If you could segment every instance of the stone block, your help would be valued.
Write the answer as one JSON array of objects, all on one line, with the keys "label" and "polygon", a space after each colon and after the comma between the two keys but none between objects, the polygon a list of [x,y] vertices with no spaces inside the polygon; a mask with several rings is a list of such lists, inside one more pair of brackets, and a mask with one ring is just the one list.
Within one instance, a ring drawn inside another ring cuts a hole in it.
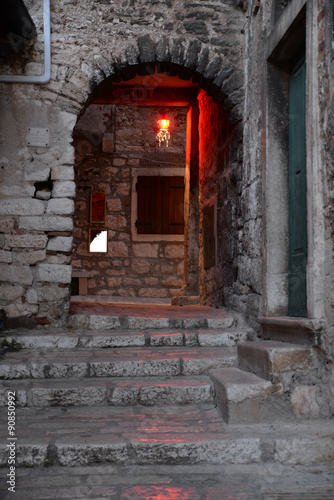
[{"label": "stone block", "polygon": [[319,396],[319,390],[316,386],[311,386],[301,385],[303,386],[298,386],[292,391],[291,398],[291,403],[293,407],[294,413],[299,417],[303,417],[316,418],[320,416],[320,408],[316,398]]},{"label": "stone block", "polygon": [[122,278],[120,277],[114,277],[112,278],[108,278],[107,283],[108,281],[108,287],[112,288],[116,288],[120,286],[122,281]]},{"label": "stone block", "polygon": [[76,193],[76,190],[75,183],[71,181],[55,181],[53,184],[52,197],[55,198],[74,198]]},{"label": "stone block", "polygon": [[201,49],[201,44],[198,40],[194,39],[196,40],[191,40],[191,41],[188,48],[185,59],[185,67],[192,69],[195,69],[197,64],[198,58],[198,54],[200,53]]},{"label": "stone block", "polygon": [[166,290],[161,288],[141,288],[138,293],[139,297],[158,298],[166,298],[168,295]]},{"label": "stone block", "polygon": [[144,260],[134,260],[131,267],[135,275],[136,274],[144,274],[148,272],[150,268],[150,263],[149,263]]},{"label": "stone block", "polygon": [[148,244],[145,243],[141,244],[134,244],[133,247],[133,252],[135,257],[152,258],[157,258],[158,256],[158,248],[159,248],[158,244]]},{"label": "stone block", "polygon": [[8,244],[11,248],[26,248],[45,249],[48,239],[46,235],[38,234],[24,234],[22,235],[6,235],[6,240]]},{"label": "stone block", "polygon": [[49,283],[48,286],[43,286],[39,289],[37,289],[38,299],[40,301],[45,301],[50,302],[59,301],[69,296],[69,292],[67,288],[61,288],[57,285]]},{"label": "stone block", "polygon": [[26,296],[27,302],[30,304],[37,304],[38,302],[38,298],[36,290],[32,288],[31,288],[27,291]]},{"label": "stone block", "polygon": [[14,259],[16,263],[19,263],[25,265],[33,265],[46,259],[46,251],[44,250],[36,250],[38,251],[18,252],[14,252]]},{"label": "stone block", "polygon": [[121,327],[120,321],[118,317],[108,316],[95,316],[93,315],[89,317],[89,324],[88,328],[90,329],[94,329],[98,330],[103,329],[110,330],[117,329]]},{"label": "stone block", "polygon": [[67,284],[71,283],[72,266],[66,265],[38,264],[37,267],[37,272],[36,279],[37,281],[57,283],[62,283]]},{"label": "stone block", "polygon": [[51,179],[54,180],[73,181],[74,179],[74,171],[73,167],[61,166],[57,166],[52,168],[51,173]]},{"label": "stone block", "polygon": [[166,332],[162,333],[149,333],[150,343],[151,346],[182,346],[183,344],[183,337],[182,333]]},{"label": "stone block", "polygon": [[130,193],[130,185],[127,183],[118,183],[117,186],[117,192],[119,195],[128,196]]},{"label": "stone block", "polygon": [[47,250],[56,251],[66,252],[70,252],[72,249],[73,238],[71,237],[64,237],[58,236],[60,237],[54,237],[50,238],[47,246]]},{"label": "stone block", "polygon": [[0,264],[0,271],[1,281],[22,284],[26,284],[30,285],[33,281],[33,276],[30,267],[21,265],[10,264]]},{"label": "stone block", "polygon": [[118,198],[112,198],[107,200],[107,211],[110,212],[114,212],[112,211],[118,212],[122,210],[122,203],[120,199]]},{"label": "stone block", "polygon": [[166,245],[165,252],[165,254],[166,258],[173,259],[184,258],[184,246],[182,245]]},{"label": "stone block", "polygon": [[163,280],[162,284],[165,286],[172,287],[181,287],[183,284],[183,280],[184,279],[172,276],[171,276],[164,280]]},{"label": "stone block", "polygon": [[49,201],[47,205],[47,213],[49,214],[60,215],[70,215],[74,214],[74,201],[69,199],[60,199],[54,198],[50,200]]},{"label": "stone block", "polygon": [[48,181],[50,173],[50,168],[39,168],[41,169],[32,170],[28,172],[26,172],[24,177],[26,181],[31,182],[44,182]]},{"label": "stone block", "polygon": [[108,228],[119,230],[119,229],[123,229],[127,226],[127,222],[126,218],[122,215],[118,214],[113,214],[115,215],[108,215],[106,218],[106,224]]},{"label": "stone block", "polygon": [[249,371],[267,380],[271,380],[273,374],[277,374],[290,371],[304,370],[310,367],[311,363],[311,352],[309,347],[305,346],[272,341],[262,341],[258,342],[242,343],[238,345],[238,355],[239,367],[244,370]]},{"label": "stone block", "polygon": [[21,297],[24,293],[24,288],[20,285],[14,284],[12,285],[8,284],[1,284],[0,287],[0,300],[14,301]]},{"label": "stone block", "polygon": [[73,222],[71,218],[67,217],[47,215],[43,217],[20,217],[19,224],[19,228],[28,230],[49,231],[73,231]]},{"label": "stone block", "polygon": [[9,304],[8,306],[4,306],[4,310],[8,318],[30,317],[38,312],[38,305],[33,305],[26,302],[24,303],[17,303]]},{"label": "stone block", "polygon": [[0,250],[0,262],[9,263],[11,263],[13,259],[12,254],[11,252],[3,250]]},{"label": "stone block", "polygon": [[38,199],[47,201],[48,200],[51,198],[51,192],[48,190],[38,190],[40,191],[36,191],[36,193],[35,197]]},{"label": "stone block", "polygon": [[42,215],[45,210],[45,205],[41,200],[31,199],[18,198],[16,199],[6,199],[0,200],[0,215],[28,215],[35,216]]},{"label": "stone block", "polygon": [[109,242],[108,245],[108,254],[112,257],[127,257],[128,255],[128,247],[125,242],[119,241],[121,242]]},{"label": "stone block", "polygon": [[16,220],[14,218],[8,217],[0,217],[0,232],[4,233],[8,233],[15,229]]},{"label": "stone block", "polygon": [[234,368],[213,370],[210,374],[215,386],[216,398],[217,405],[221,412],[225,422],[233,425],[242,424],[259,423],[261,420],[261,408],[265,399],[272,391],[272,383],[262,379],[253,374]]},{"label": "stone block", "polygon": [[140,61],[141,62],[143,63],[148,62],[152,62],[155,60],[155,56],[156,48],[155,43],[152,38],[148,35],[145,35],[138,38],[139,55]]}]

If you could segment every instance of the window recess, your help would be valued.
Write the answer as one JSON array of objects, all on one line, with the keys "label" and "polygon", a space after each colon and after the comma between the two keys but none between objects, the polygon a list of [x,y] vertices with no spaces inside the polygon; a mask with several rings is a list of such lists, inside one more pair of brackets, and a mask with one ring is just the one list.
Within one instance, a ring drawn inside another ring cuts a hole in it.
[{"label": "window recess", "polygon": [[168,177],[166,176],[138,176],[136,186],[137,194],[137,218],[136,222],[137,234],[184,234],[184,176],[178,176]]}]

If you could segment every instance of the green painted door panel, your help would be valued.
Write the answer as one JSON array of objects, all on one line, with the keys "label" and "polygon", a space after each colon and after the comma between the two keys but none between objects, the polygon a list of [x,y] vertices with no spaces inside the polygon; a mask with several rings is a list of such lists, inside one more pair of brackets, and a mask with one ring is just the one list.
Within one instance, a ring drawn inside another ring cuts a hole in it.
[{"label": "green painted door panel", "polygon": [[289,297],[288,312],[289,316],[306,316],[307,312],[306,289],[307,240],[306,179],[306,136],[305,115],[306,93],[306,72],[305,55],[292,62],[290,74],[289,91],[289,285]]}]

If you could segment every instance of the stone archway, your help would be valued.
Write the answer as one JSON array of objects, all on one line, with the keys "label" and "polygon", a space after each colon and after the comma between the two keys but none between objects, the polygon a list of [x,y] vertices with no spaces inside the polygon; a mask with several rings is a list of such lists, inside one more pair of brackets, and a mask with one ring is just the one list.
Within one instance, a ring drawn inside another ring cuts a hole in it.
[{"label": "stone archway", "polygon": [[[171,51],[167,39],[162,39],[156,45],[149,36],[138,38],[138,52],[132,47],[126,50],[128,60],[124,63],[115,65],[107,72],[112,73],[97,85],[99,78],[95,78],[95,86],[87,102],[86,108],[93,102],[98,102],[99,96],[107,94],[112,87],[133,83],[137,88],[148,88],[159,87],[165,78],[178,79],[180,88],[189,86],[190,78],[200,91],[199,98],[189,95],[183,104],[188,105],[187,134],[186,212],[185,227],[185,269],[182,289],[172,301],[178,304],[203,302],[218,305],[222,300],[222,276],[224,272],[219,253],[222,241],[218,241],[218,234],[222,234],[224,239],[224,232],[216,229],[224,223],[217,218],[221,211],[220,183],[224,175],[223,171],[232,160],[233,150],[236,146],[235,133],[239,116],[239,105],[233,105],[233,101],[225,96],[229,72],[226,68],[218,70],[223,61],[218,55],[210,62],[209,51],[198,42],[193,42],[185,49],[181,41],[174,44]],[[108,280],[120,288],[122,279]],[[170,98],[170,102],[182,98],[174,96]],[[127,254],[126,245],[123,241],[124,250]]]}]

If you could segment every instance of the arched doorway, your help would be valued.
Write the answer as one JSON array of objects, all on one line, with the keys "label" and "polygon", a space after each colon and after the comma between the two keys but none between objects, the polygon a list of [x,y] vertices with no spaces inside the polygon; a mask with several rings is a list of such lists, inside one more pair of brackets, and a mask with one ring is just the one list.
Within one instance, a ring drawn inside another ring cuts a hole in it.
[{"label": "arched doorway", "polygon": [[[139,65],[131,70],[131,78],[125,73],[107,79],[95,89],[80,116],[74,131],[76,186],[77,190],[73,252],[72,256],[73,276],[87,284],[84,293],[95,295],[162,299],[175,304],[198,303],[221,304],[223,295],[224,253],[220,248],[228,230],[222,219],[222,188],[226,167],[231,161],[235,139],[234,130],[221,106],[213,101],[194,79],[186,79],[181,69]],[[165,115],[171,122],[171,142],[161,147],[156,139],[158,119]],[[102,247],[93,247],[98,240],[102,240]]]}]

